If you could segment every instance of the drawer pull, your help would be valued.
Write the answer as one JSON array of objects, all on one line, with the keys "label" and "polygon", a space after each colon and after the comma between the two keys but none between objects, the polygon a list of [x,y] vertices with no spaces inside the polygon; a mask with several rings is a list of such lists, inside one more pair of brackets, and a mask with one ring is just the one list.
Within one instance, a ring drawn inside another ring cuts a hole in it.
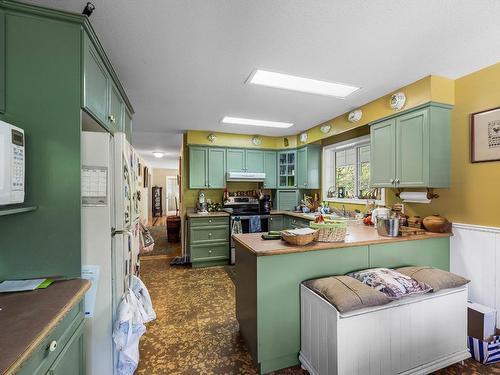
[{"label": "drawer pull", "polygon": [[55,351],[58,345],[56,340],[54,340],[50,342],[49,347],[49,352],[51,352]]},{"label": "drawer pull", "polygon": [[209,250],[208,253],[211,254],[212,254],[212,250]]},{"label": "drawer pull", "polygon": [[208,236],[211,237],[212,235],[212,233],[208,233]]},{"label": "drawer pull", "polygon": [[211,223],[212,223],[212,219],[209,219],[208,222]]}]

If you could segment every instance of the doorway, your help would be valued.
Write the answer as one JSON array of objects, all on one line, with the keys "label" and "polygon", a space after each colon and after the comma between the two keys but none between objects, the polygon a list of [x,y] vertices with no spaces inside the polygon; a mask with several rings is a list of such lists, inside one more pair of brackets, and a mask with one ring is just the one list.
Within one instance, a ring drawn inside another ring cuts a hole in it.
[{"label": "doorway", "polygon": [[166,176],[166,187],[165,198],[166,200],[165,205],[167,216],[173,215],[177,215],[179,209],[178,205],[179,199],[179,191],[178,180],[177,176]]}]

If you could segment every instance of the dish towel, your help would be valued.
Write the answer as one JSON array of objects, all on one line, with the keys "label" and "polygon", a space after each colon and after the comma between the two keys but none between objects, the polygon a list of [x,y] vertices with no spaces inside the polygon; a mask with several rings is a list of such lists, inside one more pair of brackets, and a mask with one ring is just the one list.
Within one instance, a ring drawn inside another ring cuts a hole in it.
[{"label": "dish towel", "polygon": [[261,225],[260,216],[251,216],[249,220],[249,232],[252,233],[256,233],[261,232]]}]

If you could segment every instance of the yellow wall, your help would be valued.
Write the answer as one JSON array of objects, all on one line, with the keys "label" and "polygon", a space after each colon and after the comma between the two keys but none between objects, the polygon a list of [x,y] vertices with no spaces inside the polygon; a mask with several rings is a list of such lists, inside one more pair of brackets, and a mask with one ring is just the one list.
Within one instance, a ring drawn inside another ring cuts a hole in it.
[{"label": "yellow wall", "polygon": [[500,162],[470,163],[470,115],[476,112],[500,106],[500,63],[455,80],[455,105],[452,115],[452,177],[451,188],[438,190],[440,197],[428,205],[420,204],[414,204],[408,205],[409,211],[424,216],[436,213],[443,215],[453,222],[500,227],[500,202],[499,198],[500,188]]},{"label": "yellow wall", "polygon": [[[203,145],[250,148],[271,149],[282,149],[287,148],[284,144],[284,137],[279,137],[259,136],[262,141],[259,146],[255,146],[252,142],[253,135],[227,133],[203,131],[190,131],[187,132],[187,144],[192,145]],[[293,135],[287,137],[289,142],[288,148],[292,148],[297,147],[297,136]],[[213,143],[208,140],[208,136],[213,133],[218,138]]]}]

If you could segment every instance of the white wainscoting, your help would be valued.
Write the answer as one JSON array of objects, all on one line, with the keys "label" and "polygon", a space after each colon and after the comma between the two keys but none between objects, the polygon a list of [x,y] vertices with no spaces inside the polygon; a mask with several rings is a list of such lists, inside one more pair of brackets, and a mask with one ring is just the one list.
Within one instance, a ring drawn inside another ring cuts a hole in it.
[{"label": "white wainscoting", "polygon": [[497,309],[497,327],[500,322],[500,228],[466,224],[454,223],[453,228],[454,235],[451,239],[450,268],[451,271],[471,280],[469,287],[469,300]]}]

